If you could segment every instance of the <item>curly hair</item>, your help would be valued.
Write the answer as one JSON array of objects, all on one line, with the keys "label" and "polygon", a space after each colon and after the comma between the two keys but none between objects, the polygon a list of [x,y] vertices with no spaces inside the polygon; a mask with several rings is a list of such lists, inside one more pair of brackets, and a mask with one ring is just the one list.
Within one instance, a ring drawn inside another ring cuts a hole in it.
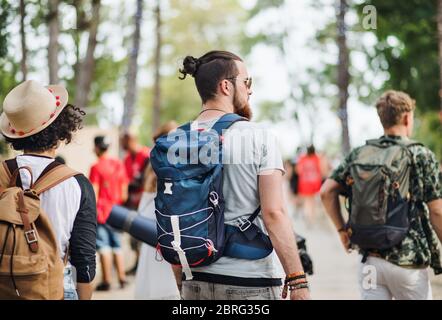
[{"label": "curly hair", "polygon": [[4,136],[6,142],[10,144],[15,151],[24,150],[32,152],[43,152],[51,149],[57,146],[60,141],[64,141],[66,144],[70,144],[74,132],[82,128],[82,124],[83,118],[86,113],[80,109],[68,103],[53,123],[43,130],[31,136],[23,138],[9,138]]}]

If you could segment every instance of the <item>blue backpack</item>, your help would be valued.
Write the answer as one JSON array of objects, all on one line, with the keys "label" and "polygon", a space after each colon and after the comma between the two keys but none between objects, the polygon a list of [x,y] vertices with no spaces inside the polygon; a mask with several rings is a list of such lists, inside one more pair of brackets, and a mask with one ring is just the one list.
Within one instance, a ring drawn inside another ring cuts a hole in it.
[{"label": "blue backpack", "polygon": [[237,121],[248,121],[234,113],[222,116],[213,126],[211,130],[192,130],[190,123],[181,126],[175,132],[159,137],[151,153],[151,165],[157,177],[157,195],[155,199],[157,226],[158,249],[165,260],[172,264],[182,266],[187,280],[192,279],[190,267],[206,266],[216,261],[224,254],[235,257],[249,259],[258,259],[268,255],[273,249],[269,238],[252,222],[260,211],[260,207],[247,219],[239,219],[238,226],[225,226],[224,221],[223,176],[222,149],[222,131],[228,128]]}]

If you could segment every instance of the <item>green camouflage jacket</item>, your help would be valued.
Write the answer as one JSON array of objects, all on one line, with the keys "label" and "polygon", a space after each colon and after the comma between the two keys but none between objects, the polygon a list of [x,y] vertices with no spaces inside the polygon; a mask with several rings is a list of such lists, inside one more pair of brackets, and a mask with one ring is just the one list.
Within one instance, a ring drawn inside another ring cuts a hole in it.
[{"label": "green camouflage jacket", "polygon": [[[392,248],[378,252],[383,258],[392,263],[400,266],[409,267],[422,267],[431,266],[436,274],[442,273],[442,267],[440,258],[439,241],[431,225],[429,215],[429,211],[426,203],[442,198],[442,174],[435,156],[430,150],[422,146],[413,146],[409,148],[413,154],[416,167],[412,170],[410,183],[412,197],[417,200],[413,204],[410,213],[410,228],[406,237],[400,244]],[[336,169],[332,172],[331,179],[336,181],[345,188],[345,174],[349,165],[356,157],[361,147],[353,150]],[[390,138],[401,139],[406,138],[389,136]]]}]

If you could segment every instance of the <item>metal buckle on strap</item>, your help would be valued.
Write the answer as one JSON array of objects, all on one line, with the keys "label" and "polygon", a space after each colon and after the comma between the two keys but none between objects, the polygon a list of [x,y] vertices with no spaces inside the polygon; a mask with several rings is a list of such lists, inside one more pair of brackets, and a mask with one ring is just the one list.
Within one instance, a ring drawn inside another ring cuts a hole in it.
[{"label": "metal buckle on strap", "polygon": [[219,198],[218,194],[214,191],[212,191],[211,193],[210,191],[209,198],[210,201],[215,207],[218,206],[219,202]]},{"label": "metal buckle on strap", "polygon": [[32,229],[33,230],[26,231],[25,234],[26,239],[28,244],[36,243],[38,241],[36,231]]},{"label": "metal buckle on strap", "polygon": [[240,217],[240,218],[237,219],[238,223],[238,225],[239,229],[243,232],[247,230],[251,225],[252,223],[251,224],[250,220],[246,219]]}]

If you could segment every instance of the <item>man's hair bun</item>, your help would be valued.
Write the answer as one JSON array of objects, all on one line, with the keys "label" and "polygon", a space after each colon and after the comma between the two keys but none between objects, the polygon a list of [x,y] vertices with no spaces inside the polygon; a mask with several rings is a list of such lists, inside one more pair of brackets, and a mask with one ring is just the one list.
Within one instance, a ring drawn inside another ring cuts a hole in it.
[{"label": "man's hair bun", "polygon": [[199,59],[192,56],[186,56],[183,62],[183,68],[178,71],[182,74],[182,78],[181,76],[180,79],[185,79],[187,75],[192,75],[190,76],[195,77],[195,73],[196,74],[201,63]]}]

